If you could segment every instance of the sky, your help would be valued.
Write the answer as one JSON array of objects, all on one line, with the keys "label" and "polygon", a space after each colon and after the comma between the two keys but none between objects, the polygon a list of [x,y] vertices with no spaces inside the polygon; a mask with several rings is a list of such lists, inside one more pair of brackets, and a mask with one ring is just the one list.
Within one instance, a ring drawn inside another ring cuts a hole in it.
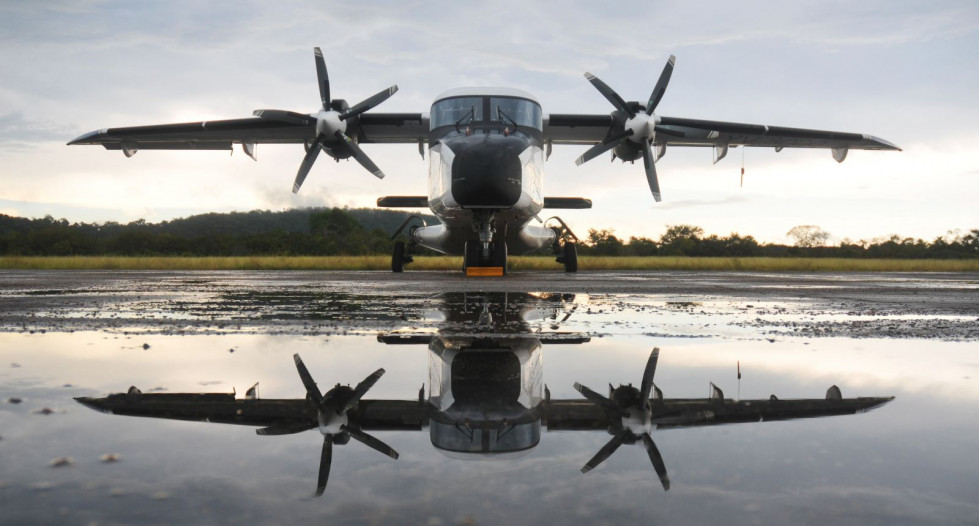
[{"label": "sky", "polygon": [[[335,97],[357,102],[395,83],[401,89],[375,112],[427,112],[435,96],[448,89],[465,86],[506,86],[528,90],[541,101],[545,113],[607,113],[612,107],[583,77],[592,71],[628,100],[646,100],[670,54],[677,55],[676,70],[657,112],[662,115],[873,134],[898,145],[904,152],[851,151],[842,165],[826,150],[734,149],[715,166],[708,148],[670,148],[657,165],[664,202],[653,202],[641,166],[594,160],[578,168],[573,163],[586,146],[557,146],[545,167],[545,196],[584,196],[594,201],[592,210],[559,212],[580,236],[590,228],[613,229],[618,237],[659,237],[669,225],[692,224],[722,236],[735,232],[767,242],[789,242],[786,232],[796,225],[817,225],[831,234],[830,242],[898,236],[928,239],[979,227],[979,161],[976,157],[979,81],[979,5],[972,1],[648,2],[617,1],[614,9],[596,2],[275,2],[124,2],[95,0],[0,2],[0,213],[26,217],[54,216],[72,221],[159,221],[203,212],[323,206],[372,207],[380,195],[426,195],[427,167],[414,145],[365,145],[364,149],[388,176],[378,181],[354,162],[317,162],[298,195],[290,190],[304,150],[298,145],[258,145],[258,163],[242,153],[141,151],[131,159],[95,146],[65,146],[74,137],[100,128],[247,117],[258,107],[313,112],[320,106],[311,48],[323,48]],[[740,186],[742,158],[746,174]]]}]

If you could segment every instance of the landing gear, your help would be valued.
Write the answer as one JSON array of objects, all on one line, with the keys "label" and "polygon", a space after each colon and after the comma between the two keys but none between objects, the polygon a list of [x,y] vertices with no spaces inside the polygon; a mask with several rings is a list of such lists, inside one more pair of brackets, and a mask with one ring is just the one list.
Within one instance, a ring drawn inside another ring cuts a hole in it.
[{"label": "landing gear", "polygon": [[556,257],[555,261],[564,265],[565,272],[570,273],[576,273],[578,269],[577,251],[576,247],[579,240],[561,218],[555,216],[546,221],[556,220],[557,224],[549,227],[555,232],[555,238],[553,246],[553,250]]},{"label": "landing gear", "polygon": [[506,274],[507,258],[507,246],[503,240],[496,240],[489,243],[483,243],[476,240],[466,242],[464,252],[463,269],[467,275],[498,276]]},{"label": "landing gear", "polygon": [[573,273],[577,272],[578,266],[577,258],[576,243],[572,242],[565,242],[563,246],[562,256],[565,272],[569,273]]},{"label": "landing gear", "polygon": [[399,241],[394,244],[394,248],[392,256],[392,262],[391,266],[392,272],[398,273],[403,272],[405,264],[412,262],[413,260],[405,243],[401,241]]}]

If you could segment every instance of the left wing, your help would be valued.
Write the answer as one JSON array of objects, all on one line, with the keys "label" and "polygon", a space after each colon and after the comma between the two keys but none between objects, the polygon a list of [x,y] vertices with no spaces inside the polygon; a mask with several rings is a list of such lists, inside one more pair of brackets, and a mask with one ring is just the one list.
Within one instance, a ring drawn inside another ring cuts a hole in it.
[{"label": "left wing", "polygon": [[[87,133],[72,140],[67,145],[101,145],[109,150],[124,150],[130,155],[141,149],[152,150],[231,150],[234,144],[250,145],[246,149],[257,144],[311,144],[316,136],[316,117],[307,115],[308,122],[288,122],[257,117],[238,119],[113,128],[103,129]],[[348,124],[348,134],[361,143],[413,143],[419,140],[427,140],[428,120],[420,113],[363,114]]]}]

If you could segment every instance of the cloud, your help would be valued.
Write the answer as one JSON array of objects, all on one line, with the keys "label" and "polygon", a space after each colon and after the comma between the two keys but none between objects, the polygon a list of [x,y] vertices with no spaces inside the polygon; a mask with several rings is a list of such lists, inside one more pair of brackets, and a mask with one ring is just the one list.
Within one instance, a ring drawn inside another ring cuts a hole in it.
[{"label": "cloud", "polygon": [[18,111],[0,114],[0,150],[23,150],[29,148],[32,143],[56,141],[64,141],[66,137],[70,137],[73,131],[71,127],[60,123],[44,119],[32,120],[26,118],[23,112]]}]

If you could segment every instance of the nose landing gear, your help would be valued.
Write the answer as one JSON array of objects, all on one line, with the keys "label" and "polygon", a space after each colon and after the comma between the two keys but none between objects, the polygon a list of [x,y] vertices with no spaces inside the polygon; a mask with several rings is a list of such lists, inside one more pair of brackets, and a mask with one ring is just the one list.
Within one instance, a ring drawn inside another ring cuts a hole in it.
[{"label": "nose landing gear", "polygon": [[503,276],[506,272],[508,251],[505,241],[501,239],[497,239],[488,243],[484,243],[478,240],[473,240],[466,243],[463,264],[463,269],[467,276]]}]

